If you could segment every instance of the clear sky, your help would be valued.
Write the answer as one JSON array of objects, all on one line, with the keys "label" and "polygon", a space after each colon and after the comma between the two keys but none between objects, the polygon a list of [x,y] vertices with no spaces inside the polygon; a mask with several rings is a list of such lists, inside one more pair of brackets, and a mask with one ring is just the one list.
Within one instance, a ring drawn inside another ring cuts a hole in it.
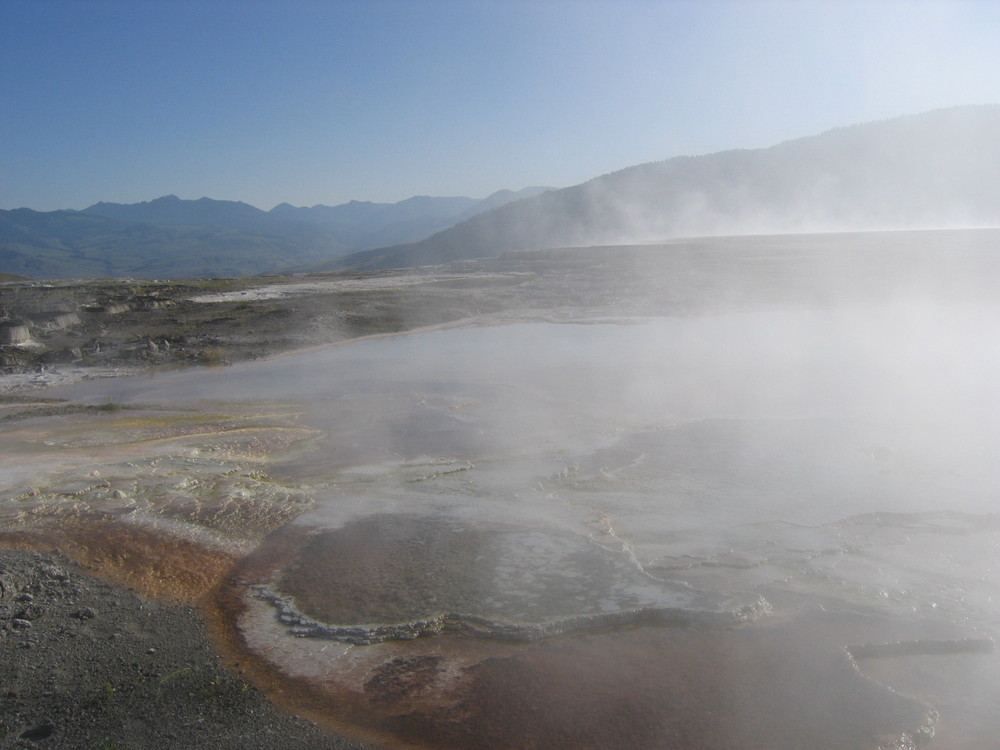
[{"label": "clear sky", "polygon": [[660,0],[0,0],[0,208],[83,208],[97,201],[136,202],[169,194],[245,201],[266,210],[278,203],[335,205],[352,199],[394,202],[417,194],[483,197],[498,189],[542,185],[564,187],[631,165],[679,155],[768,146],[835,127],[960,104],[1000,103],[1000,2],[797,0]]}]

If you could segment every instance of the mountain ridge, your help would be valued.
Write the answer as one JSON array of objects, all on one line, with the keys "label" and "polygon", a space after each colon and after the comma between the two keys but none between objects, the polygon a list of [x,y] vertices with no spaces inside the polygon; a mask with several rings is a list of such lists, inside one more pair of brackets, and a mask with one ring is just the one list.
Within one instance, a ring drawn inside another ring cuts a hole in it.
[{"label": "mountain ridge", "polygon": [[[0,272],[37,278],[243,276],[292,269],[362,248],[423,237],[475,213],[479,203],[486,209],[497,203],[496,193],[484,199],[418,196],[390,205],[356,201],[336,207],[318,205],[308,209],[282,204],[267,212],[242,202],[202,198],[187,201],[172,194],[133,204],[98,202],[80,211],[68,210],[38,212],[28,208],[0,210]],[[526,188],[520,191],[502,191],[501,202],[536,193],[549,188]]]},{"label": "mountain ridge", "polygon": [[[172,195],[136,204],[98,203],[81,211],[48,212],[0,211],[0,272],[50,278],[87,275],[249,275],[282,270],[311,271],[405,267],[495,256],[514,251],[658,241],[697,236],[1000,226],[1000,104],[954,107],[836,128],[758,149],[734,149],[696,156],[684,155],[627,167],[563,189],[527,188],[520,192],[498,191],[485,199],[418,196],[390,205],[356,201],[334,206],[296,207],[281,203],[267,212],[244,203],[203,198],[189,202]],[[86,223],[80,216],[106,223]]]},{"label": "mountain ridge", "polygon": [[553,191],[485,212],[420,241],[357,252],[318,267],[318,271],[339,268],[371,269],[443,263],[461,259],[495,256],[505,252],[573,246],[658,241],[670,237],[1000,225],[1000,105],[977,105],[937,110],[837,128],[759,149],[735,149],[697,156],[683,156],[631,166],[558,191]]}]

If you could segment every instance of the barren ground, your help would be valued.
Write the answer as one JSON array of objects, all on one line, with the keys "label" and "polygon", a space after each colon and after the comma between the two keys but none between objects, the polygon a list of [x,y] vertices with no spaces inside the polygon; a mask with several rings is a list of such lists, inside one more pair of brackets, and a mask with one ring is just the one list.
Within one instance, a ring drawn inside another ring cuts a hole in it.
[{"label": "barren ground", "polygon": [[[947,266],[934,267],[944,235],[924,245],[902,236],[872,252],[871,238],[741,238],[705,243],[523,254],[426,270],[373,273],[178,281],[95,280],[56,283],[24,282],[0,284],[0,405],[21,421],[64,406],[43,403],[44,393],[25,393],[70,380],[168,368],[232,363],[364,336],[459,322],[675,314],[880,300],[890,279],[894,288],[962,295],[991,294],[998,274],[991,264],[985,273],[965,274],[962,253],[953,253]],[[0,748],[348,747],[308,722],[282,714],[241,676],[239,665],[220,666],[195,608],[147,600],[121,586],[98,580],[58,552],[0,549]],[[976,253],[981,243],[958,247]]]}]

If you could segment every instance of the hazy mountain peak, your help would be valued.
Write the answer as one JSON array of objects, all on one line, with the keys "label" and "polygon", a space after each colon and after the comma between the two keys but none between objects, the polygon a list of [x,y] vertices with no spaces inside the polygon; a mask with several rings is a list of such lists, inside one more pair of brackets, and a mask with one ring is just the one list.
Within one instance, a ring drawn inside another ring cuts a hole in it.
[{"label": "hazy mountain peak", "polygon": [[546,192],[478,214],[421,242],[378,249],[337,260],[337,265],[376,268],[436,264],[456,259],[494,256],[507,251],[662,240],[670,237],[798,232],[1000,226],[1000,105],[984,105],[946,109],[845,127],[759,149],[736,149],[699,156],[684,156],[628,167],[568,188]]},{"label": "hazy mountain peak", "polygon": [[363,248],[421,239],[464,218],[463,211],[490,208],[489,203],[469,198],[418,196],[391,205],[355,200],[340,206],[315,206],[301,209],[284,202],[265,212],[246,203],[202,197],[191,201],[172,194],[133,204],[99,202],[81,211],[37,212],[27,208],[0,212],[0,271],[41,278],[104,276],[174,276],[249,275],[305,265]]},{"label": "hazy mountain peak", "polygon": [[[758,149],[736,149],[698,156],[684,156],[627,167],[565,189],[500,190],[483,199],[418,195],[392,204],[354,200],[340,205],[297,208],[283,202],[267,213],[243,202],[211,199],[183,200],[172,194],[137,204],[98,203],[80,212],[7,211],[0,214],[0,255],[8,265],[0,270],[38,277],[49,275],[128,274],[191,275],[191,262],[203,273],[257,272],[306,263],[363,248],[374,248],[333,264],[375,268],[442,263],[454,259],[492,256],[509,251],[657,240],[688,236],[888,229],[1000,226],[1000,104],[988,104],[944,109],[839,128]],[[228,265],[206,266],[210,259],[226,257]],[[260,249],[252,262],[245,258],[250,247]],[[137,267],[129,257],[145,258]]]}]

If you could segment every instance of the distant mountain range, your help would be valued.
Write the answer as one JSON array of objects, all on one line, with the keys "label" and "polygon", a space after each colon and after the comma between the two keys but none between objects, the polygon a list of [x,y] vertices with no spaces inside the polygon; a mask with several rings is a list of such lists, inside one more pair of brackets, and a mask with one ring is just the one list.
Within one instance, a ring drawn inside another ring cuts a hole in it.
[{"label": "distant mountain range", "polygon": [[666,238],[742,234],[1000,226],[1000,105],[952,108],[837,129],[763,149],[726,151],[697,157],[686,156],[631,167],[564,189],[550,192],[480,214],[421,241],[352,254],[317,268],[380,268],[438,264],[463,258],[488,257],[511,251],[662,240]]},{"label": "distant mountain range", "polygon": [[246,203],[213,199],[183,200],[173,195],[135,204],[100,202],[81,211],[38,212],[25,208],[0,212],[0,272],[36,278],[138,277],[151,278],[243,276],[284,270],[322,261],[361,249],[416,240],[505,203],[544,192],[547,188],[533,187],[517,191],[501,190],[484,199],[418,196],[392,204],[353,201],[344,205],[298,208],[285,203],[265,212]]},{"label": "distant mountain range", "polygon": [[170,196],[132,205],[99,203],[82,211],[35,212],[27,209],[0,212],[0,271],[40,278],[100,276],[156,277],[245,275],[291,269],[327,270],[345,268],[373,269],[438,264],[454,260],[494,256],[511,251],[662,240],[673,237],[742,234],[1000,226],[1000,104],[953,108],[836,129],[763,149],[726,151],[702,156],[686,156],[630,167],[563,190],[531,188],[519,192],[501,191],[486,199],[417,197],[394,204],[352,203],[299,209],[284,203],[266,212],[242,203],[207,199],[189,201]]}]

